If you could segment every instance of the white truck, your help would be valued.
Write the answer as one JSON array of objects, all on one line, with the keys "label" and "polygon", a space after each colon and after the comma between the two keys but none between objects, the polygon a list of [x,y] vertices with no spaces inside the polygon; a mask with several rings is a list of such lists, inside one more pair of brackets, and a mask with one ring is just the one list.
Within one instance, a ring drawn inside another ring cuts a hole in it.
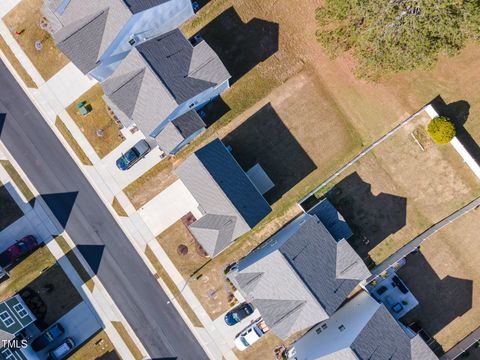
[{"label": "white truck", "polygon": [[235,341],[235,345],[239,351],[243,351],[261,338],[265,333],[269,331],[269,329],[265,322],[262,318],[253,321],[248,327],[243,330],[236,336]]}]

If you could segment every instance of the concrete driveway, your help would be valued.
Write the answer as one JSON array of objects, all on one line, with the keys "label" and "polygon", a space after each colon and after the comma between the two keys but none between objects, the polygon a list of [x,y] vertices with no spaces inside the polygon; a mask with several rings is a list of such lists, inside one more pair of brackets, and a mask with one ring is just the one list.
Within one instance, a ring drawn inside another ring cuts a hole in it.
[{"label": "concrete driveway", "polygon": [[156,236],[162,232],[189,212],[191,212],[197,219],[202,216],[198,208],[199,205],[185,186],[181,180],[177,180],[172,184],[140,209],[138,213],[147,225],[152,233]]},{"label": "concrete driveway", "polygon": [[48,352],[60,344],[65,338],[70,337],[74,340],[76,347],[78,347],[98,331],[101,330],[102,326],[100,322],[90,308],[85,302],[82,302],[75,307],[57,321],[59,323],[64,327],[65,331],[64,335],[58,339],[51,345],[37,354],[38,354],[40,358],[47,358]]},{"label": "concrete driveway", "polygon": [[110,153],[102,159],[99,163],[95,164],[95,168],[101,173],[104,180],[117,188],[117,189],[121,190],[156,165],[162,158],[162,152],[158,147],[151,144],[152,149],[148,154],[129,169],[125,171],[119,170],[116,165],[116,161],[122,154],[126,152],[139,141],[145,139],[144,135],[139,130],[133,134],[128,129],[121,129],[122,133],[125,137],[125,140],[116,148]]}]

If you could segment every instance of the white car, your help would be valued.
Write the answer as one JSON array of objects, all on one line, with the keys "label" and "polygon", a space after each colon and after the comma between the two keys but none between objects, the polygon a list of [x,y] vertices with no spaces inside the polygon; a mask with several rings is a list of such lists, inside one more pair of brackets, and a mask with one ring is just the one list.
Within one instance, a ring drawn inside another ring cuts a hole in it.
[{"label": "white car", "polygon": [[235,339],[234,343],[238,350],[243,351],[261,338],[265,333],[269,331],[268,327],[261,317],[238,334]]}]

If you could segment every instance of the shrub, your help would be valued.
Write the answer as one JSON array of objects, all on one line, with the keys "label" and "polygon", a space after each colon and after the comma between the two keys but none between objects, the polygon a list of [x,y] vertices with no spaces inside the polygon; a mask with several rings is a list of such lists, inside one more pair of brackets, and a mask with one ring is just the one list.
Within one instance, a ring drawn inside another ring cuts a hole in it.
[{"label": "shrub", "polygon": [[438,117],[433,119],[432,119],[428,125],[428,132],[431,138],[438,144],[447,144],[452,140],[456,133],[455,126],[453,122],[449,118],[445,117]]}]

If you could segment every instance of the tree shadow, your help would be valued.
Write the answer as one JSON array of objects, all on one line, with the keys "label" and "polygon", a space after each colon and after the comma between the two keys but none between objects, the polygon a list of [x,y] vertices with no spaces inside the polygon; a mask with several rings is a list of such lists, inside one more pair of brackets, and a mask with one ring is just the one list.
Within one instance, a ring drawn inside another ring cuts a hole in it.
[{"label": "tree shadow", "polygon": [[40,195],[51,211],[54,216],[57,220],[62,230],[65,229],[69,219],[75,203],[76,199],[78,195],[78,192],[65,192],[67,193],[45,194]]},{"label": "tree shadow", "polygon": [[258,64],[264,61],[274,54],[278,51],[279,31],[279,24],[255,18],[246,23],[243,22],[234,8],[230,7],[204,27],[199,34],[218,55],[231,75],[230,85],[234,83]]},{"label": "tree shadow", "polygon": [[406,282],[408,286],[419,302],[419,305],[403,317],[401,320],[404,324],[408,325],[413,322],[417,322],[430,336],[434,336],[454,320],[463,315],[472,308],[473,284],[473,280],[456,278],[449,275],[441,279],[421,252],[417,252],[406,256],[407,264],[397,271],[398,275]]},{"label": "tree shadow", "polygon": [[480,148],[477,143],[464,127],[469,117],[470,105],[466,100],[462,100],[447,104],[445,102],[441,96],[438,96],[430,103],[440,116],[445,116],[451,119],[456,124],[456,136],[474,159],[480,164]]},{"label": "tree shadow", "polygon": [[356,171],[343,179],[325,195],[343,216],[352,229],[354,235],[348,240],[362,258],[368,258],[368,252],[388,237],[403,228],[406,224],[406,215],[407,199],[403,197],[391,194],[383,193],[376,195],[372,194],[371,185],[363,181]]},{"label": "tree shadow", "polygon": [[275,186],[263,195],[271,205],[306,176],[316,169],[316,166],[285,125],[271,105],[267,104],[244,122],[223,139],[224,143],[232,147],[234,156],[244,170],[247,171],[258,162],[273,182]]},{"label": "tree shadow", "polygon": [[77,248],[86,261],[90,267],[94,274],[98,274],[99,269],[105,247],[104,245],[77,245]]}]

